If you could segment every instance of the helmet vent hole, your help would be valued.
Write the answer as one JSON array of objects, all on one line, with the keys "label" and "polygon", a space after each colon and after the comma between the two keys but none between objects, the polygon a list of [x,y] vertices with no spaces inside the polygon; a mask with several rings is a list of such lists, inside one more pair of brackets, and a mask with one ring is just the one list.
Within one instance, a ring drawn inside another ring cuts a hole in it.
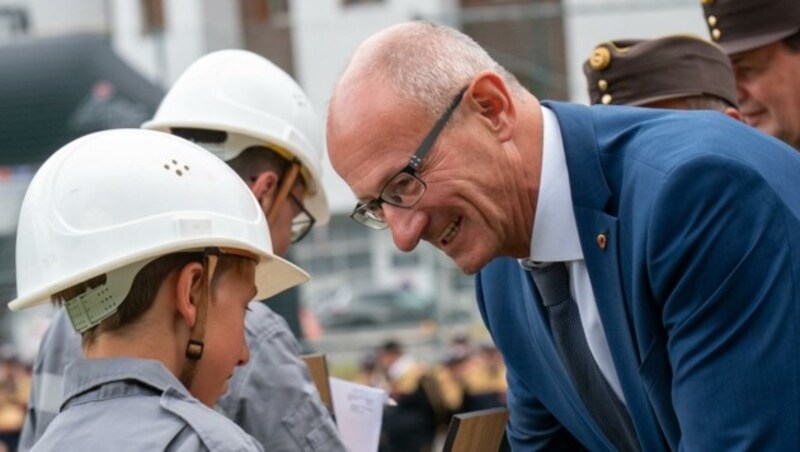
[{"label": "helmet vent hole", "polygon": [[183,176],[184,172],[188,172],[191,168],[185,164],[180,164],[176,159],[172,159],[172,160],[168,162],[163,165],[164,169],[170,171],[174,168],[176,176]]},{"label": "helmet vent hole", "polygon": [[304,107],[306,104],[306,102],[303,95],[299,93],[296,92],[292,94],[292,96],[295,101],[300,108]]}]

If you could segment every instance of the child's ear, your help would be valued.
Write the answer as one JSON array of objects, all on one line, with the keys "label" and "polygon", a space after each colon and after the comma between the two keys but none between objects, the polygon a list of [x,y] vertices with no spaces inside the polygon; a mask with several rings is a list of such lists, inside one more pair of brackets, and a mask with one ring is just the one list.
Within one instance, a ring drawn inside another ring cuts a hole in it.
[{"label": "child's ear", "polygon": [[198,262],[192,262],[183,266],[179,271],[176,280],[176,309],[179,315],[190,329],[195,325],[197,313],[197,303],[203,295],[204,285],[204,266]]}]

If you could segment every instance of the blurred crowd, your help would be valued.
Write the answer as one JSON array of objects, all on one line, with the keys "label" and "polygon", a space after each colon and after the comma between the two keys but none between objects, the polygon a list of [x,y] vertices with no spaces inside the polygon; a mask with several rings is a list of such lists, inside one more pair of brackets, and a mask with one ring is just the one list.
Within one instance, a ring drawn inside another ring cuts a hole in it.
[{"label": "blurred crowd", "polygon": [[9,345],[1,345],[0,350],[0,452],[8,452],[16,450],[26,411],[30,391],[31,375],[31,367],[20,360],[18,355],[13,347]]},{"label": "blurred crowd", "polygon": [[428,363],[411,354],[400,342],[393,340],[387,341],[363,357],[355,382],[384,389],[397,404],[384,407],[380,452],[407,451],[432,451],[438,434],[444,433],[454,414],[505,406],[506,389],[505,366],[497,349],[490,343],[473,344],[468,335],[459,334],[453,337],[442,356],[437,362]]}]

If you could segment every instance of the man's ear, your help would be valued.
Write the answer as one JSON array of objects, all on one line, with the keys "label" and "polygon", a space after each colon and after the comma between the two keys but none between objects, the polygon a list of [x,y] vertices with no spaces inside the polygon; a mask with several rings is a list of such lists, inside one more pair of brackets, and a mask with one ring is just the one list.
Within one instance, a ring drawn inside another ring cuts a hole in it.
[{"label": "man's ear", "polygon": [[509,89],[499,74],[491,71],[484,71],[476,76],[465,94],[468,105],[482,116],[501,141],[512,139],[516,124],[516,110]]},{"label": "man's ear", "polygon": [[274,171],[268,170],[260,173],[251,184],[251,189],[254,195],[264,210],[268,211],[272,200],[277,192],[279,185],[279,179],[277,175]]},{"label": "man's ear", "polygon": [[740,111],[737,109],[732,107],[729,107],[725,108],[724,113],[728,116],[738,121],[743,121]]},{"label": "man's ear", "polygon": [[205,270],[202,264],[198,262],[192,262],[185,265],[179,270],[176,278],[175,301],[178,314],[190,329],[195,325],[197,313],[197,305],[202,295],[205,288],[203,283]]}]

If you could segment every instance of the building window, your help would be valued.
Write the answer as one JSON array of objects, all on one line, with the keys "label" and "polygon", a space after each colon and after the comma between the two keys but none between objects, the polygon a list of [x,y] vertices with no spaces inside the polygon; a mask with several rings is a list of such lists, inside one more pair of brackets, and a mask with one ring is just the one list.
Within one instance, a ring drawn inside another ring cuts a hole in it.
[{"label": "building window", "polygon": [[162,0],[140,0],[142,15],[142,29],[144,34],[159,33],[163,32],[165,28],[164,7]]}]

